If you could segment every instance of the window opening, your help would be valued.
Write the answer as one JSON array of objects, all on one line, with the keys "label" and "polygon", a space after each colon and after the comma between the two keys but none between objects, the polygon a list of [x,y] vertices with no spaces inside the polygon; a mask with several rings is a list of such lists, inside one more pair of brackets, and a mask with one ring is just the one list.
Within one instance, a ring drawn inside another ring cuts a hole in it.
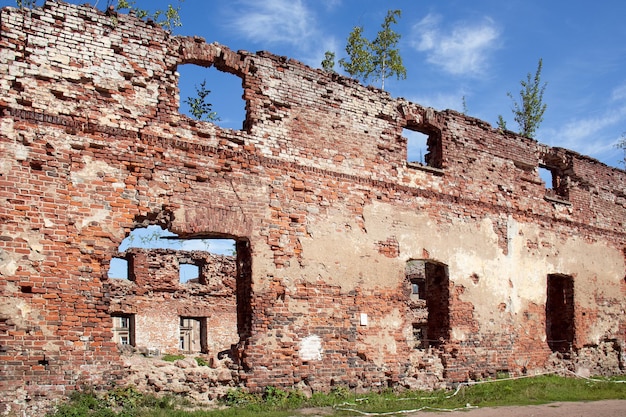
[{"label": "window opening", "polygon": [[[209,232],[204,236],[189,238],[181,238],[175,234],[156,225],[134,229],[118,248],[117,258],[126,259],[129,278],[140,283],[140,289],[150,288],[152,295],[148,303],[136,304],[135,287],[111,285],[111,305],[126,306],[134,309],[128,336],[121,331],[127,327],[127,322],[117,320],[114,326],[117,343],[134,344],[134,330],[135,316],[138,323],[150,322],[151,326],[143,327],[136,342],[142,347],[159,351],[179,346],[184,351],[220,353],[231,356],[235,363],[244,366],[242,350],[252,332],[251,280],[251,248],[248,240],[221,232]],[[154,310],[157,306],[167,311],[192,308],[194,316],[183,317],[184,321],[180,322],[180,316],[155,315]],[[172,283],[180,282],[181,269],[184,280],[189,283],[198,281],[188,288],[172,287]],[[172,291],[186,291],[186,296],[180,299],[171,296]],[[172,324],[181,326],[181,333],[176,326],[171,333],[163,329],[171,329]],[[120,276],[114,271],[109,271],[110,276]],[[185,269],[194,270],[191,275]],[[132,247],[142,249],[131,251]]]},{"label": "window opening", "polygon": [[207,353],[207,325],[206,318],[200,318],[180,317],[180,340],[179,349],[185,353]]},{"label": "window opening", "polygon": [[[193,119],[209,121],[221,127],[238,130],[242,130],[246,119],[246,104],[243,98],[242,80],[238,76],[218,70],[213,66],[207,67],[191,64],[185,64],[177,66],[177,71],[179,75],[179,112]],[[194,116],[190,102],[196,103],[195,108],[201,111]],[[203,100],[202,94],[206,94]],[[205,102],[205,106],[200,105]]]},{"label": "window opening", "polygon": [[442,169],[442,149],[440,136],[438,133],[415,129],[411,127],[405,127],[402,134],[407,140],[407,162],[413,166],[420,167],[426,167],[438,169]]},{"label": "window opening", "polygon": [[407,138],[407,161],[421,164],[425,164],[425,156],[428,152],[427,139],[428,141],[428,135],[415,131],[404,128],[403,131],[403,136]]},{"label": "window opening", "polygon": [[200,272],[200,268],[197,264],[181,263],[179,265],[179,278],[181,283],[194,282],[199,282]]},{"label": "window opening", "polygon": [[108,278],[121,279],[129,279],[129,263],[127,259],[123,258],[111,258],[110,265],[108,273]]},{"label": "window opening", "polygon": [[547,278],[546,322],[546,334],[548,345],[553,352],[570,352],[574,341],[575,330],[574,321],[574,282],[572,276],[557,274],[550,274]]},{"label": "window opening", "polygon": [[545,183],[546,189],[551,190],[553,189],[553,174],[551,170],[546,167],[542,166],[539,166],[538,171],[539,169],[539,175],[542,181]]},{"label": "window opening", "polygon": [[416,344],[416,348],[426,348],[430,346],[436,347],[449,339],[449,284],[448,269],[445,264],[429,260],[409,260],[405,268],[405,274],[410,290],[410,301],[409,305],[414,318],[412,325],[413,336]]},{"label": "window opening", "polygon": [[113,322],[113,341],[118,344],[122,345],[126,345],[135,346],[135,330],[134,328],[135,324],[134,315],[116,315],[112,316]]},{"label": "window opening", "polygon": [[540,164],[538,168],[538,172],[541,180],[544,182],[546,189],[546,197],[567,201],[569,197],[568,182],[566,176],[564,176],[561,169],[551,166]]},{"label": "window opening", "polygon": [[[227,255],[231,256],[235,255],[235,241],[232,239],[197,238],[189,239],[180,239],[176,234],[157,225],[151,225],[144,228],[136,228],[123,240],[118,249],[120,253],[132,248],[155,249],[166,249],[186,251],[204,251],[219,255]],[[133,280],[133,272],[132,258],[121,258],[117,257],[111,259],[108,272],[108,277],[113,278],[120,278]],[[196,278],[200,276],[199,266],[193,268],[195,264],[191,264],[185,272],[185,276],[189,276],[190,272],[196,271]]]}]

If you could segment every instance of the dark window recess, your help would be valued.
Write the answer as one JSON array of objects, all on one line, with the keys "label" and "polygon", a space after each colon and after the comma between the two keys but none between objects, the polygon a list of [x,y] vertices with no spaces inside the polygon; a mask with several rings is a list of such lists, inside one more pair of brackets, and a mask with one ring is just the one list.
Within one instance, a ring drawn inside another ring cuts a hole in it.
[{"label": "dark window recess", "polygon": [[574,341],[575,332],[574,313],[574,282],[572,277],[568,275],[554,274],[550,274],[547,278],[546,322],[546,334],[548,345],[553,352],[570,352]]},{"label": "dark window recess", "polygon": [[449,309],[449,284],[448,269],[445,264],[429,260],[412,260],[407,262],[405,272],[406,277],[410,290],[409,305],[414,315],[419,321],[413,320],[413,333],[417,348],[437,347],[449,339],[450,328]]}]

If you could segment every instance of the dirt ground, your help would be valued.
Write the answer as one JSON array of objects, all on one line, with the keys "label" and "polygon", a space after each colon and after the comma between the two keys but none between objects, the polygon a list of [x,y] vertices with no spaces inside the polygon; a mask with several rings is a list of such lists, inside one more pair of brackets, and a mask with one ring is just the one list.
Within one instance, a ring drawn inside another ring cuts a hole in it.
[{"label": "dirt ground", "polygon": [[[425,411],[383,414],[387,416],[426,417],[442,416],[451,417],[589,417],[626,417],[626,400],[607,400],[591,402],[561,402],[532,406],[511,406],[501,407],[479,408],[448,412]],[[328,409],[312,409],[301,410],[295,417],[326,417],[333,412]],[[364,414],[355,412],[353,416],[381,416],[381,414]]]},{"label": "dirt ground", "polygon": [[532,406],[514,406],[471,409],[466,411],[444,412],[421,412],[406,414],[404,416],[415,417],[430,417],[442,415],[453,417],[545,417],[626,417],[626,400],[604,400],[606,401],[584,402],[563,402]]}]

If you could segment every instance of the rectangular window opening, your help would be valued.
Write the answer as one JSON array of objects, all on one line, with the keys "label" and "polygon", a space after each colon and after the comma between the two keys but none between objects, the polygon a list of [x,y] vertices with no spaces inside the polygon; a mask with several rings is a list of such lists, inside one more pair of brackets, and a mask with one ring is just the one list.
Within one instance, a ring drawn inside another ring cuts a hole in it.
[{"label": "rectangular window opening", "polygon": [[416,344],[416,348],[438,347],[449,339],[450,328],[449,295],[449,281],[447,265],[431,260],[411,260],[406,263],[405,270],[405,275],[410,286],[409,308],[411,309],[416,320],[413,324],[413,334]]},{"label": "rectangular window opening", "polygon": [[547,278],[546,323],[546,334],[548,345],[553,352],[559,352],[564,353],[571,352],[575,334],[575,330],[574,315],[575,311],[574,302],[574,281],[572,276],[559,274],[550,274]]},{"label": "rectangular window opening", "polygon": [[134,315],[112,315],[113,323],[113,341],[120,345],[124,345],[135,346],[135,324]]},{"label": "rectangular window opening", "polygon": [[180,317],[180,343],[179,348],[182,353],[207,353],[207,322],[206,318]]},{"label": "rectangular window opening", "polygon": [[551,199],[555,199],[563,201],[567,201],[569,198],[569,193],[567,177],[562,172],[562,170],[556,167],[540,164],[538,167],[538,173],[546,188],[546,198]]},{"label": "rectangular window opening", "polygon": [[402,134],[407,140],[407,163],[412,167],[426,167],[438,170],[442,169],[442,148],[440,135],[434,132],[405,127]]},{"label": "rectangular window opening", "polygon": [[419,323],[413,323],[412,326],[413,336],[415,344],[415,349],[426,349],[429,347],[428,336],[428,328],[427,324]]},{"label": "rectangular window opening", "polygon": [[179,263],[179,275],[180,283],[196,283],[200,282],[200,266],[196,264],[188,263]]},{"label": "rectangular window opening", "polygon": [[129,272],[129,261],[125,258],[121,258],[113,257],[110,262],[110,266],[108,272],[108,278],[121,279],[128,280],[130,275]]}]

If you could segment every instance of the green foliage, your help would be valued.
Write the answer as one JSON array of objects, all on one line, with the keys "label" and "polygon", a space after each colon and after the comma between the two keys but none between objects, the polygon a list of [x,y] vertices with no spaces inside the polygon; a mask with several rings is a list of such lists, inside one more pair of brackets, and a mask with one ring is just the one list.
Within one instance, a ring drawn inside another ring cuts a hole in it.
[{"label": "green foliage", "polygon": [[209,364],[204,358],[200,357],[194,357],[195,360],[199,367],[200,366],[209,366]]},{"label": "green foliage", "polygon": [[546,109],[547,105],[543,103],[543,96],[547,83],[541,83],[542,59],[539,59],[538,66],[534,76],[529,73],[527,75],[527,79],[519,81],[522,87],[520,91],[520,102],[518,103],[510,92],[506,93],[513,100],[513,106],[512,111],[514,115],[514,119],[518,124],[520,134],[527,137],[533,137],[536,131],[543,120],[543,116]]},{"label": "green foliage", "polygon": [[135,0],[117,0],[116,10],[128,10],[134,12],[137,17],[141,19],[151,19],[166,30],[171,32],[173,28],[182,26],[182,23],[180,19],[180,11],[181,7],[180,3],[184,0],[179,0],[176,8],[169,3],[166,10],[157,10],[152,13],[145,9],[141,9],[135,6]]},{"label": "green foliage", "polygon": [[164,361],[169,362],[173,362],[177,360],[184,359],[185,357],[185,355],[179,354],[164,354],[161,359]]},{"label": "green foliage", "polygon": [[247,392],[239,388],[234,389],[229,389],[226,393],[220,400],[224,405],[231,407],[238,407],[251,404],[255,404],[259,403],[259,398],[253,394]]},{"label": "green foliage", "polygon": [[508,130],[507,127],[506,121],[504,119],[502,115],[498,115],[497,125],[499,129],[503,130]]},{"label": "green foliage", "polygon": [[406,79],[406,70],[403,64],[397,45],[401,35],[395,32],[391,29],[391,25],[397,23],[397,19],[401,16],[401,10],[389,10],[382,25],[382,29],[377,35],[371,45],[373,54],[373,65],[376,78],[382,80],[382,88],[384,91],[384,82],[386,78],[396,75],[398,79]]},{"label": "green foliage", "polygon": [[369,41],[363,37],[363,27],[358,26],[353,28],[349,35],[346,46],[346,51],[349,57],[349,61],[344,58],[339,60],[339,64],[349,75],[366,80],[373,70],[373,60],[370,49],[371,49],[371,45]]},{"label": "green foliage", "polygon": [[616,144],[615,147],[623,151],[623,160],[620,162],[626,166],[626,132],[624,132],[621,137]]},{"label": "green foliage", "polygon": [[517,379],[507,377],[503,372],[496,376],[503,379],[491,379],[468,385],[462,385],[455,391],[438,391],[434,392],[412,391],[395,392],[391,389],[360,395],[357,399],[345,385],[334,386],[329,394],[315,392],[310,399],[298,391],[290,391],[268,386],[262,394],[250,394],[239,388],[229,390],[220,401],[226,408],[187,411],[181,408],[189,408],[190,403],[172,397],[158,398],[141,394],[133,387],[117,388],[101,396],[89,391],[73,393],[69,402],[58,407],[57,413],[47,415],[53,417],[217,417],[281,417],[306,415],[296,410],[305,407],[334,407],[333,411],[328,410],[328,415],[357,415],[355,411],[346,412],[345,408],[358,410],[358,414],[379,413],[394,414],[426,407],[440,410],[463,409],[469,404],[475,407],[540,404],[558,401],[589,401],[611,399],[626,399],[626,383],[612,383],[618,381],[624,382],[625,378],[587,380],[554,376],[542,376]]},{"label": "green foliage", "polygon": [[36,0],[16,0],[16,3],[19,8],[34,8],[36,5]]},{"label": "green foliage", "polygon": [[133,386],[128,386],[126,387],[118,387],[108,392],[104,397],[110,405],[114,407],[118,407],[124,409],[133,409],[137,407],[142,404],[144,399],[144,395],[140,392]]},{"label": "green foliage", "polygon": [[326,51],[324,60],[321,63],[323,69],[328,72],[335,72],[334,68],[335,62],[335,53],[330,51]]},{"label": "green foliage", "polygon": [[206,80],[203,80],[199,88],[195,85],[197,96],[195,97],[189,97],[184,101],[189,107],[192,116],[197,120],[205,120],[213,122],[221,120],[212,109],[212,104],[207,101],[207,97],[212,92],[206,88]]},{"label": "green foliage", "polygon": [[145,395],[140,392],[133,386],[118,387],[106,393],[99,395],[92,390],[78,391],[72,393],[68,402],[58,406],[55,412],[47,414],[48,417],[131,417],[137,415],[140,409],[147,407],[160,409],[173,408],[172,402],[170,397],[166,397],[158,399],[150,395]]},{"label": "green foliage", "polygon": [[385,79],[394,75],[399,79],[406,79],[406,72],[397,45],[401,36],[392,30],[391,25],[396,23],[401,14],[401,10],[389,10],[379,32],[374,40],[370,41],[363,36],[363,27],[359,26],[353,28],[347,40],[346,51],[349,59],[340,58],[339,63],[349,75],[362,79],[366,83],[368,79],[381,80],[381,86],[384,90]]}]

